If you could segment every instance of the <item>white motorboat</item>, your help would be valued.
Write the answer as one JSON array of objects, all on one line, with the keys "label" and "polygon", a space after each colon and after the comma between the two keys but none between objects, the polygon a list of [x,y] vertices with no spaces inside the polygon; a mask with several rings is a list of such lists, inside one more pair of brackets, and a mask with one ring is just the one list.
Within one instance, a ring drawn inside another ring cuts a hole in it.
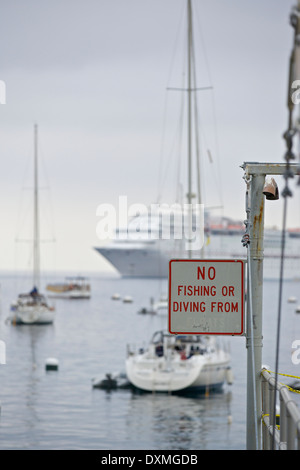
[{"label": "white motorboat", "polygon": [[33,289],[28,293],[18,295],[18,299],[11,304],[11,314],[10,319],[13,324],[46,324],[53,323],[55,314],[55,310],[54,307],[49,305],[45,296],[41,294],[39,290],[40,280],[40,253],[39,220],[38,180],[38,165],[37,142],[37,124],[34,127],[34,225],[33,248]]},{"label": "white motorboat", "polygon": [[167,315],[168,313],[168,299],[162,296],[159,300],[160,301],[155,302],[153,306],[154,313],[158,315]]},{"label": "white motorboat", "polygon": [[168,300],[165,296],[161,296],[159,300],[155,302],[153,298],[150,299],[150,306],[141,308],[138,313],[142,314],[163,315],[167,315],[168,313]]},{"label": "white motorboat", "polygon": [[68,277],[64,283],[48,284],[46,288],[49,292],[49,297],[63,298],[74,299],[89,299],[91,296],[91,290],[90,285],[87,278],[80,276],[76,276],[74,277]]},{"label": "white motorboat", "polygon": [[221,389],[225,381],[232,383],[230,364],[230,354],[217,346],[216,339],[211,336],[205,337],[193,335],[174,336],[160,330],[154,334],[149,346],[146,350],[141,349],[135,353],[129,346],[126,362],[126,372],[129,382],[135,387],[141,390],[151,392],[173,392],[193,390],[202,391]]}]

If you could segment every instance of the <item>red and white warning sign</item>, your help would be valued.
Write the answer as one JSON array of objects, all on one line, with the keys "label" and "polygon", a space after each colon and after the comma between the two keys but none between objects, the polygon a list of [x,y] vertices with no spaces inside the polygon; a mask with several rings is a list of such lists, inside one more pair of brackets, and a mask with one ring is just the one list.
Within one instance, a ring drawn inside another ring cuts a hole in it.
[{"label": "red and white warning sign", "polygon": [[173,334],[201,334],[232,335],[244,335],[244,260],[198,260],[182,259],[180,260],[170,260],[169,265],[169,331]]}]

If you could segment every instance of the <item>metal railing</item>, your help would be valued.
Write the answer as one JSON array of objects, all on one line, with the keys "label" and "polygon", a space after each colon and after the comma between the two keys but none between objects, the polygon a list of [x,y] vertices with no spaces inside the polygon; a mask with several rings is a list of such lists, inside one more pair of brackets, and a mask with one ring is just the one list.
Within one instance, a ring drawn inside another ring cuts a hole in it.
[{"label": "metal railing", "polygon": [[297,405],[292,398],[291,394],[286,385],[277,383],[277,390],[279,395],[280,407],[280,414],[275,417],[274,408],[274,402],[276,398],[275,387],[275,380],[266,369],[263,369],[261,374],[262,394],[262,423],[263,428],[262,433],[263,449],[268,450],[274,449],[283,450],[300,450],[300,411]]}]

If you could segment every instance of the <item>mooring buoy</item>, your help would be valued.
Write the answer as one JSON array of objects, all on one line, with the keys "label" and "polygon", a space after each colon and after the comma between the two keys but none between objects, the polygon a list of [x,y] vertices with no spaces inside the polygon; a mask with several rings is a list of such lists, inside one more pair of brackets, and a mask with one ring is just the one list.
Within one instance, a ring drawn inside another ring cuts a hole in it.
[{"label": "mooring buoy", "polygon": [[46,358],[45,369],[48,370],[58,370],[59,364],[58,360],[55,358],[48,358],[47,360]]}]

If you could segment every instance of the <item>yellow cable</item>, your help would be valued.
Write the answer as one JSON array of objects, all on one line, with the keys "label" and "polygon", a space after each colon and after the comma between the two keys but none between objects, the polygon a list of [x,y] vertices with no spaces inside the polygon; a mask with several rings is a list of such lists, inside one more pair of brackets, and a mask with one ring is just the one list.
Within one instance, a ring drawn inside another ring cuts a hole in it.
[{"label": "yellow cable", "polygon": [[[296,393],[300,393],[300,390],[293,389],[293,388],[286,384],[282,383],[280,384],[283,385],[287,387],[290,391]],[[299,379],[300,381],[300,377],[288,374],[278,373],[278,375],[280,375],[292,378]],[[267,370],[267,372],[275,374],[275,372]]]}]

